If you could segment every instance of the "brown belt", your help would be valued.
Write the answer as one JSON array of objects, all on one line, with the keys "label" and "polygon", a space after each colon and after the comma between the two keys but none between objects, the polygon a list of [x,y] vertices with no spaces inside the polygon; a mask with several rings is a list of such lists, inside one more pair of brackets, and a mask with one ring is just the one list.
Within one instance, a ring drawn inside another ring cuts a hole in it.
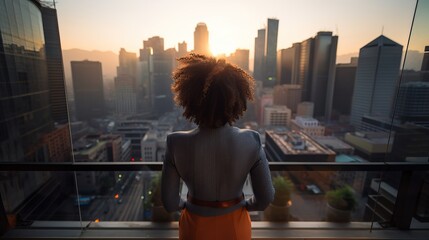
[{"label": "brown belt", "polygon": [[242,196],[232,200],[222,201],[210,201],[200,200],[193,197],[188,194],[187,199],[187,201],[195,205],[204,206],[204,207],[221,208],[227,208],[235,205],[241,202],[244,198],[243,194]]}]

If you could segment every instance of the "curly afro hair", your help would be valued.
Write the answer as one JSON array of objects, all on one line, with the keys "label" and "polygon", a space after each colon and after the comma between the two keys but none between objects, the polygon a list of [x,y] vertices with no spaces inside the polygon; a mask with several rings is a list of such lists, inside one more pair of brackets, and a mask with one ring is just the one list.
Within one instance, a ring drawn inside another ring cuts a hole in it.
[{"label": "curly afro hair", "polygon": [[238,67],[228,63],[223,59],[218,60],[212,57],[196,54],[192,54],[178,59],[180,65],[173,74],[174,81],[171,88],[174,95],[174,101],[184,108],[184,116],[198,125],[203,127],[214,128],[223,126],[227,123],[231,125],[236,120],[241,116],[247,108],[247,100],[253,100],[254,83],[254,79],[244,71]]}]

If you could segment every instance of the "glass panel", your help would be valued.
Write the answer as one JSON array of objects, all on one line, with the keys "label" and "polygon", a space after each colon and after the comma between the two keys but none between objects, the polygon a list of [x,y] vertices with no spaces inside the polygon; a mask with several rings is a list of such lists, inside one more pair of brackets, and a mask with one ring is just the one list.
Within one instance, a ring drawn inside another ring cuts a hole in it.
[{"label": "glass panel", "polygon": [[80,221],[78,205],[75,201],[76,197],[76,189],[75,180],[73,172],[42,172],[28,171],[24,172],[16,171],[10,171],[8,172],[0,171],[0,189],[1,199],[6,212],[10,227],[13,228],[36,227],[46,221],[49,221],[52,227],[59,226],[56,221],[76,221],[75,225],[70,227],[80,228]]},{"label": "glass panel", "polygon": [[[410,35],[400,81],[398,85],[396,100],[393,111],[392,123],[392,151],[385,160],[391,162],[412,162],[429,163],[429,50],[429,18],[428,14],[429,8],[429,1],[419,1],[416,8],[415,16]],[[411,224],[411,228],[429,228],[429,209],[428,202],[429,190],[428,186],[429,180],[429,172],[413,172],[411,177],[407,181],[409,186],[405,194],[398,193],[397,204],[401,204],[398,208],[407,208]],[[408,202],[400,201],[405,198]]]},{"label": "glass panel", "polygon": [[[276,222],[299,221],[309,222],[313,221],[332,222],[368,222],[367,228],[370,228],[370,223],[373,216],[373,207],[377,183],[380,178],[380,174],[375,172],[347,171],[348,172],[325,171],[296,171],[290,172],[280,171],[272,172],[273,184],[276,190],[275,199],[264,212],[251,212],[252,221],[272,221]],[[252,194],[250,187],[245,187],[244,192],[249,198]]]},{"label": "glass panel", "polygon": [[83,221],[103,222],[106,221],[169,221],[178,220],[179,213],[167,213],[162,205],[160,187],[160,172],[145,171],[127,172],[100,172],[86,171],[86,172],[76,172],[79,191],[80,203]]}]

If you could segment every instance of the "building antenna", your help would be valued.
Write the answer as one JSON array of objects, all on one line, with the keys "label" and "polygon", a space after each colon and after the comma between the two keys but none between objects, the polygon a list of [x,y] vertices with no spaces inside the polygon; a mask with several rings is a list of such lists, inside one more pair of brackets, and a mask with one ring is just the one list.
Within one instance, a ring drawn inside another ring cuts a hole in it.
[{"label": "building antenna", "polygon": [[385,34],[384,33],[384,25],[382,26],[381,35]]},{"label": "building antenna", "polygon": [[339,31],[337,23],[335,26],[336,30],[336,35],[339,36]]}]

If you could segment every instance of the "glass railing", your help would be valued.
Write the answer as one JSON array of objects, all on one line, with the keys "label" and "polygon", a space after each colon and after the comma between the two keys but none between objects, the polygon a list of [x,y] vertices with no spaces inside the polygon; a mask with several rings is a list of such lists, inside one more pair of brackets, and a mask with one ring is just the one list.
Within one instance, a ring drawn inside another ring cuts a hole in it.
[{"label": "glass railing", "polygon": [[[141,163],[132,164],[124,163],[44,163],[31,164],[2,163],[0,175],[15,180],[11,185],[1,191],[2,201],[8,222],[8,234],[25,230],[48,229],[84,231],[88,229],[141,228],[143,223],[145,230],[173,229],[177,231],[177,221],[181,212],[167,213],[162,206],[159,182],[162,163]],[[281,228],[290,228],[293,224],[302,223],[301,229],[331,229],[377,231],[397,229],[411,229],[429,230],[427,200],[427,184],[422,177],[425,172],[429,171],[429,165],[425,163],[293,163],[270,162],[273,183],[277,193],[274,202],[263,212],[250,212],[254,230],[270,228],[271,224],[285,223]],[[250,181],[246,181],[243,192],[247,199],[253,195]],[[186,186],[181,186],[181,197],[186,198]],[[48,171],[56,168],[59,171]],[[162,225],[149,225],[158,223]]]}]

